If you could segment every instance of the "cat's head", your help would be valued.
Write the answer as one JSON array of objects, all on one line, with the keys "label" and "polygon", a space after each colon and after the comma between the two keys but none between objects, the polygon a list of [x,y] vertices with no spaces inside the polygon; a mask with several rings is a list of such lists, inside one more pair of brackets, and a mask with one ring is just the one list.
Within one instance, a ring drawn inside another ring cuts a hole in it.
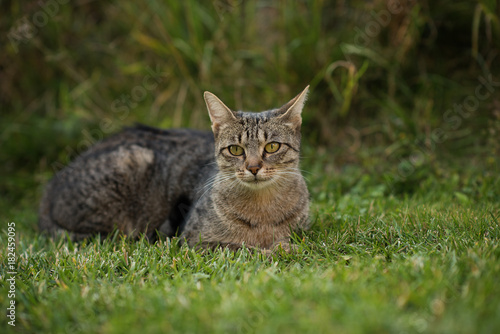
[{"label": "cat's head", "polygon": [[301,136],[300,132],[302,119],[301,114],[307,96],[308,86],[303,92],[280,108],[257,113],[249,112],[232,111],[212,93],[205,92],[204,96],[212,123],[212,128],[215,139],[215,153],[217,164],[224,177],[252,189],[261,189],[299,175],[298,167],[299,161]]}]

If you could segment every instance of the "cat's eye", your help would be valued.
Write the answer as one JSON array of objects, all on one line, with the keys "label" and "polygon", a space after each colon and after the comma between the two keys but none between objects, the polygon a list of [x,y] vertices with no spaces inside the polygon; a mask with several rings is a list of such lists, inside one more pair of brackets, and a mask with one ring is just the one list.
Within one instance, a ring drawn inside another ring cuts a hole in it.
[{"label": "cat's eye", "polygon": [[274,142],[270,142],[272,143],[268,143],[265,147],[265,152],[270,153],[274,153],[278,151],[281,145],[280,143]]},{"label": "cat's eye", "polygon": [[242,147],[236,145],[232,145],[228,147],[230,153],[235,156],[239,156],[243,155],[244,151]]}]

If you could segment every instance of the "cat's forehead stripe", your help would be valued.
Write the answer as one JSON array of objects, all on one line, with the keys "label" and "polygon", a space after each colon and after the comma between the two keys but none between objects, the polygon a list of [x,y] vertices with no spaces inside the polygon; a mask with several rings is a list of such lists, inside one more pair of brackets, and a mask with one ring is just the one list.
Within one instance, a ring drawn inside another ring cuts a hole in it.
[{"label": "cat's forehead stripe", "polygon": [[[256,139],[260,139],[262,132],[261,125],[269,120],[265,113],[240,113],[240,122],[244,127],[245,140]],[[263,136],[265,141],[268,137],[266,132]]]},{"label": "cat's forehead stripe", "polygon": [[241,129],[237,134],[231,134],[231,140],[235,143],[244,144],[254,146],[255,142],[256,141],[261,143],[270,140],[276,140],[277,133],[274,131],[272,126],[267,123],[275,119],[274,110],[270,110],[258,113],[250,112],[243,112],[239,111],[235,112],[236,117]]}]

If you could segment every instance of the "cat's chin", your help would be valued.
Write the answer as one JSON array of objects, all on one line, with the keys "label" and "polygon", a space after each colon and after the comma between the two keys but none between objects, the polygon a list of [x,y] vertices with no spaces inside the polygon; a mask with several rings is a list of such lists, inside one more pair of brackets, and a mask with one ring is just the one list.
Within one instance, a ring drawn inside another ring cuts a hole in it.
[{"label": "cat's chin", "polygon": [[269,187],[273,183],[271,178],[267,179],[258,179],[244,180],[240,179],[240,184],[241,184],[250,189],[254,190],[258,190],[263,189]]}]

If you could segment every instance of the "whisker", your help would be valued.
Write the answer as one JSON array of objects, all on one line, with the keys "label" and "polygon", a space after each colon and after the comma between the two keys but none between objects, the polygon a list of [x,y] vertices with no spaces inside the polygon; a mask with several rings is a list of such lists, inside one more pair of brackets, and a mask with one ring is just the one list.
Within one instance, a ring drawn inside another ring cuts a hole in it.
[{"label": "whisker", "polygon": [[[204,189],[212,184],[218,180],[222,179],[220,178],[228,178],[232,177],[232,173],[224,172],[218,172],[207,180],[204,185],[200,190]],[[221,176],[222,174],[222,177]]]},{"label": "whisker", "polygon": [[295,170],[281,170],[277,172],[277,175],[291,175],[304,178],[305,179],[308,181],[309,181],[309,179],[301,174],[301,173]]},{"label": "whisker", "polygon": [[222,183],[230,180],[231,182],[225,187],[232,187],[235,181],[237,181],[237,180],[232,172],[225,172],[219,171],[216,175],[209,179],[206,183],[198,192],[198,193],[204,190],[203,194],[200,196],[198,200],[200,200],[212,189],[216,186]]}]

